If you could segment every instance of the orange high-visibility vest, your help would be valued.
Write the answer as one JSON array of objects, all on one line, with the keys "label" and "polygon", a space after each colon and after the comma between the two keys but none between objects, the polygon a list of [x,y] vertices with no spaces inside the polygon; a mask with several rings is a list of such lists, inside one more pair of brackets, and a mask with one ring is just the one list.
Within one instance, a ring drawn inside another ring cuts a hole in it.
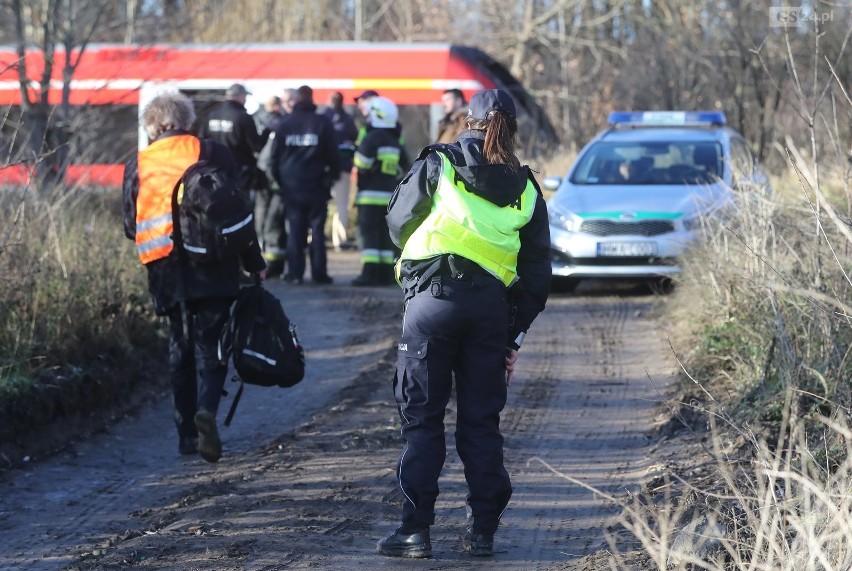
[{"label": "orange high-visibility vest", "polygon": [[199,160],[201,147],[200,140],[193,135],[176,135],[156,141],[138,153],[138,169],[139,187],[136,205],[136,239],[137,251],[142,263],[146,264],[167,257],[173,249],[172,195],[176,184],[188,167]]}]

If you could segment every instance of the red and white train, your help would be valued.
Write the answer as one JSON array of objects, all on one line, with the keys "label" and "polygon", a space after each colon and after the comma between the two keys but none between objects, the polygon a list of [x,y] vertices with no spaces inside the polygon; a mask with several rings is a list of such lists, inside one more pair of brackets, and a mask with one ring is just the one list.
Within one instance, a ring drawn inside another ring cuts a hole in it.
[{"label": "red and white train", "polygon": [[[347,102],[366,89],[373,89],[399,104],[409,150],[414,152],[433,138],[435,125],[442,114],[440,98],[445,89],[458,88],[468,97],[478,90],[499,87],[512,93],[522,112],[522,127],[535,134],[538,145],[553,145],[557,137],[545,114],[523,87],[503,66],[476,47],[434,43],[416,44],[334,42],[314,43],[193,45],[91,45],[84,51],[70,83],[70,104],[78,111],[86,111],[88,119],[75,122],[75,136],[90,142],[84,159],[67,170],[68,184],[120,186],[123,161],[138,147],[148,143],[138,121],[138,111],[161,90],[185,91],[196,103],[199,118],[222,99],[225,88],[232,83],[242,83],[253,93],[246,105],[250,113],[270,94],[281,95],[285,89],[308,85],[314,89],[316,103],[323,105],[332,92],[340,91]],[[21,98],[16,51],[11,47],[0,47],[0,107],[10,110],[5,117],[14,117]],[[15,140],[23,138],[12,130],[26,127],[7,120],[0,127],[0,157],[14,156]],[[35,95],[43,68],[43,56],[38,50],[26,54],[26,72],[31,79],[30,90]],[[63,69],[60,62],[53,69],[49,93],[49,103],[57,105],[61,102]],[[28,178],[25,165],[0,169],[0,183]],[[64,62],[64,53],[56,52],[55,61]]]}]

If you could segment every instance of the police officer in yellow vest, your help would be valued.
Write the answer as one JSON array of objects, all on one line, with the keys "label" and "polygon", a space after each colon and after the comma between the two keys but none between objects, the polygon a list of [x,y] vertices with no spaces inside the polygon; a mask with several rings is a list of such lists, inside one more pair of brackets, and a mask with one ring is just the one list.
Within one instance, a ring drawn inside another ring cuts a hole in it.
[{"label": "police officer in yellow vest", "polygon": [[403,557],[431,557],[430,529],[433,523],[439,476],[446,456],[443,420],[455,377],[457,401],[456,449],[463,463],[469,491],[467,499],[469,521],[462,548],[475,556],[490,556],[493,551],[493,536],[513,491],[503,461],[503,438],[498,427],[521,342],[532,321],[545,306],[551,280],[549,227],[545,203],[528,167],[521,165],[513,150],[517,127],[514,101],[504,90],[486,90],[472,97],[466,129],[454,144],[427,146],[396,189],[386,214],[392,240],[403,252],[395,270],[405,292],[406,307],[393,386],[400,414],[405,445],[397,465],[398,480],[403,496],[401,526],[377,545],[380,554]]}]

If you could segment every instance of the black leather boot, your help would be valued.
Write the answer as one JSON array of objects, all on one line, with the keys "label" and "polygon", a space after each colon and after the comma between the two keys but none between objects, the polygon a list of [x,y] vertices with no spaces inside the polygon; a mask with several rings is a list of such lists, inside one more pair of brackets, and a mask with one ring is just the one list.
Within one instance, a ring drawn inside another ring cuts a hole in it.
[{"label": "black leather boot", "polygon": [[183,436],[179,438],[179,450],[180,454],[185,455],[189,455],[198,453],[198,437],[188,436]]},{"label": "black leather boot", "polygon": [[493,535],[475,533],[472,529],[468,529],[463,538],[463,550],[474,556],[484,557],[493,555]]},{"label": "black leather boot", "polygon": [[412,558],[428,558],[432,556],[429,528],[408,532],[400,528],[377,544],[378,552],[383,555],[395,557]]}]

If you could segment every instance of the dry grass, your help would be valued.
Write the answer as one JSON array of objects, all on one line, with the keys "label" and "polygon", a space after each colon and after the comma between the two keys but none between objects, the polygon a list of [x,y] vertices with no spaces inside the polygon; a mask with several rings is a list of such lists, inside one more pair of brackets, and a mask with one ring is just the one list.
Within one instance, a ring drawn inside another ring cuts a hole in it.
[{"label": "dry grass", "polygon": [[4,318],[0,333],[0,394],[24,388],[43,371],[57,367],[77,369],[96,359],[108,356],[119,358],[153,339],[156,329],[146,289],[145,274],[135,258],[132,245],[123,235],[119,193],[101,194],[63,189],[52,196],[42,196],[34,191],[5,190],[0,196],[0,310]]},{"label": "dry grass", "polygon": [[[622,508],[620,522],[625,529],[611,533],[612,569],[636,568],[622,552],[624,530],[640,543],[646,561],[640,568],[731,570],[847,570],[852,568],[852,433],[845,422],[852,410],[852,300],[852,170],[841,126],[852,108],[852,98],[840,87],[848,107],[840,111],[837,99],[808,100],[809,93],[826,93],[829,87],[810,90],[800,88],[796,77],[801,117],[809,132],[812,148],[798,149],[789,138],[777,147],[786,160],[787,170],[772,179],[772,189],[737,189],[737,207],[725,218],[704,221],[704,240],[688,252],[674,297],[668,301],[672,345],[684,368],[685,396],[680,406],[704,416],[711,431],[698,441],[705,454],[693,454],[691,461],[705,465],[692,472],[670,466],[638,495],[614,497],[599,493]],[[554,473],[583,486],[569,475]]]},{"label": "dry grass", "polygon": [[[815,569],[845,571],[852,568],[852,433],[846,423],[852,402],[847,381],[852,376],[849,271],[852,266],[852,234],[840,210],[849,194],[849,170],[824,190],[816,190],[813,173],[798,163],[799,177],[773,180],[774,193],[740,192],[738,210],[726,220],[705,222],[705,242],[691,251],[675,294],[671,300],[672,344],[685,368],[686,405],[704,415],[711,431],[702,439],[703,453],[692,455],[700,471],[672,465],[648,484],[642,494],[615,497],[594,491],[621,507],[620,527],[609,532],[612,569],[803,570]],[[624,532],[640,543],[645,562],[637,566]],[[578,480],[554,470],[555,474],[582,486]]]}]

